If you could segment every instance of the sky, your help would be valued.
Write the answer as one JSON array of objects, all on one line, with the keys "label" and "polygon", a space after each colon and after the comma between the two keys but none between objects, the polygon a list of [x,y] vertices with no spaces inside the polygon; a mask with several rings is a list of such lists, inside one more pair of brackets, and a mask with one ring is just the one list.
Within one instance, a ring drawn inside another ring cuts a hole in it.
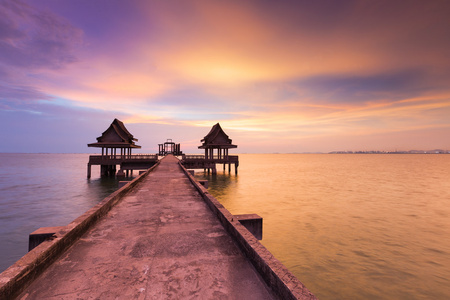
[{"label": "sky", "polygon": [[143,147],[136,153],[156,153],[159,144],[173,138],[185,153],[199,153],[200,141],[218,121],[237,147],[235,153],[312,152],[375,150],[450,149],[450,1],[370,0],[315,1],[307,0],[184,0],[0,0],[0,152],[95,153],[98,149],[87,147],[118,117]]}]

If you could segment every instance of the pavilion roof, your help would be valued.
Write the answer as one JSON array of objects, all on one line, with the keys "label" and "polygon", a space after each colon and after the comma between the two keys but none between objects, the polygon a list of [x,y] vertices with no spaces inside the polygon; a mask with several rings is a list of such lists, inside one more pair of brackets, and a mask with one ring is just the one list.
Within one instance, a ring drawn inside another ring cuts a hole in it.
[{"label": "pavilion roof", "polygon": [[237,145],[233,145],[231,140],[225,132],[224,132],[219,123],[218,123],[214,125],[210,131],[201,141],[203,144],[197,148],[200,148],[198,149],[213,148],[237,148]]},{"label": "pavilion roof", "polygon": [[141,148],[141,146],[135,144],[135,141],[139,141],[126,129],[124,123],[117,119],[114,120],[108,128],[108,129],[103,132],[101,136],[97,138],[97,142],[95,143],[88,144],[88,147],[100,147],[123,148]]}]

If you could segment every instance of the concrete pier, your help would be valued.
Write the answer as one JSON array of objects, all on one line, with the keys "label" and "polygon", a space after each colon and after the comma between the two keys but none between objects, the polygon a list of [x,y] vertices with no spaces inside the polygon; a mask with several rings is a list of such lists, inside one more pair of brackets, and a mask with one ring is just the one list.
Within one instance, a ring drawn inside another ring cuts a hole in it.
[{"label": "concrete pier", "polygon": [[[316,299],[313,295],[279,262],[227,211],[184,169],[176,158],[169,154],[151,172],[141,175],[140,182],[132,182],[123,187],[106,212],[94,219],[85,232],[77,228],[84,225],[94,212],[102,210],[104,205],[93,210],[67,226],[68,232],[57,233],[54,240],[44,242],[30,252],[27,258],[0,274],[0,300],[16,296],[20,299]],[[61,241],[72,233],[71,245],[57,246]],[[53,260],[48,253],[43,259],[41,254],[52,247]],[[34,270],[36,256],[42,270]],[[14,268],[26,270],[20,273]],[[23,266],[27,260],[29,265]]]}]

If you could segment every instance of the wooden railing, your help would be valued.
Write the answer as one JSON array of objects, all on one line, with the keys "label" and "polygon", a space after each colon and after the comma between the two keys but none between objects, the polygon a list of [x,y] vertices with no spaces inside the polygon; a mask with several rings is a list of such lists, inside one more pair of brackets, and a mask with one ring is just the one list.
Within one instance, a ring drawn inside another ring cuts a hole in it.
[{"label": "wooden railing", "polygon": [[122,155],[118,154],[120,155],[91,155],[89,158],[89,163],[93,164],[97,163],[108,162],[117,162],[119,163],[124,161],[128,161],[153,160],[158,160],[158,156],[153,154],[142,154],[126,155]]},{"label": "wooden railing", "polygon": [[215,156],[211,158],[209,156],[207,160],[204,155],[185,155],[182,160],[184,161],[195,160],[204,160],[211,161],[230,162],[238,162],[238,156],[233,156],[221,157]]}]

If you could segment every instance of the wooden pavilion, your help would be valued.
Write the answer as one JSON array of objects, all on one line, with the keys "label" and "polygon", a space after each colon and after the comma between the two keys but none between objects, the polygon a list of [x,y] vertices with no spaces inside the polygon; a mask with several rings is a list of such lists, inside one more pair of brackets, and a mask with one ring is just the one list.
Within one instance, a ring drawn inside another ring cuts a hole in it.
[{"label": "wooden pavilion", "polygon": [[[197,148],[201,149],[205,149],[205,159],[214,159],[215,157],[219,159],[228,159],[228,150],[232,148],[237,148],[237,145],[233,145],[231,140],[221,127],[219,123],[216,123],[210,131],[201,141],[203,144]],[[217,149],[217,154],[218,155],[214,156],[215,149]]]},{"label": "wooden pavilion", "polygon": [[223,164],[224,171],[227,164],[230,173],[231,169],[231,165],[234,163],[236,175],[239,164],[238,156],[229,156],[229,149],[237,148],[237,145],[233,145],[231,140],[221,127],[219,123],[216,123],[212,128],[208,134],[201,140],[202,145],[197,148],[205,150],[205,156],[194,155],[184,156],[182,162],[186,167],[195,169],[198,168],[208,169],[208,173],[211,169],[214,175],[216,172],[216,164]]},{"label": "wooden pavilion", "polygon": [[97,138],[97,142],[95,143],[88,144],[88,147],[97,147],[102,148],[102,156],[104,155],[108,156],[108,149],[110,149],[110,153],[111,157],[117,157],[117,149],[120,149],[120,155],[131,155],[133,148],[138,149],[142,147],[134,143],[138,141],[126,128],[124,124],[119,119],[114,119],[114,120],[106,131],[103,132],[101,136]]},{"label": "wooden pavilion", "polygon": [[123,123],[117,119],[113,121],[106,131],[103,132],[101,136],[97,138],[97,142],[95,143],[88,144],[88,147],[93,147],[102,148],[102,155],[91,155],[89,159],[88,168],[88,178],[91,178],[91,165],[101,165],[101,176],[111,176],[115,175],[117,165],[120,165],[120,169],[117,173],[117,175],[125,176],[123,170],[126,170],[127,174],[131,170],[147,169],[156,163],[157,159],[157,155],[132,155],[132,149],[139,149],[142,147],[134,143],[138,140],[128,131]]}]

